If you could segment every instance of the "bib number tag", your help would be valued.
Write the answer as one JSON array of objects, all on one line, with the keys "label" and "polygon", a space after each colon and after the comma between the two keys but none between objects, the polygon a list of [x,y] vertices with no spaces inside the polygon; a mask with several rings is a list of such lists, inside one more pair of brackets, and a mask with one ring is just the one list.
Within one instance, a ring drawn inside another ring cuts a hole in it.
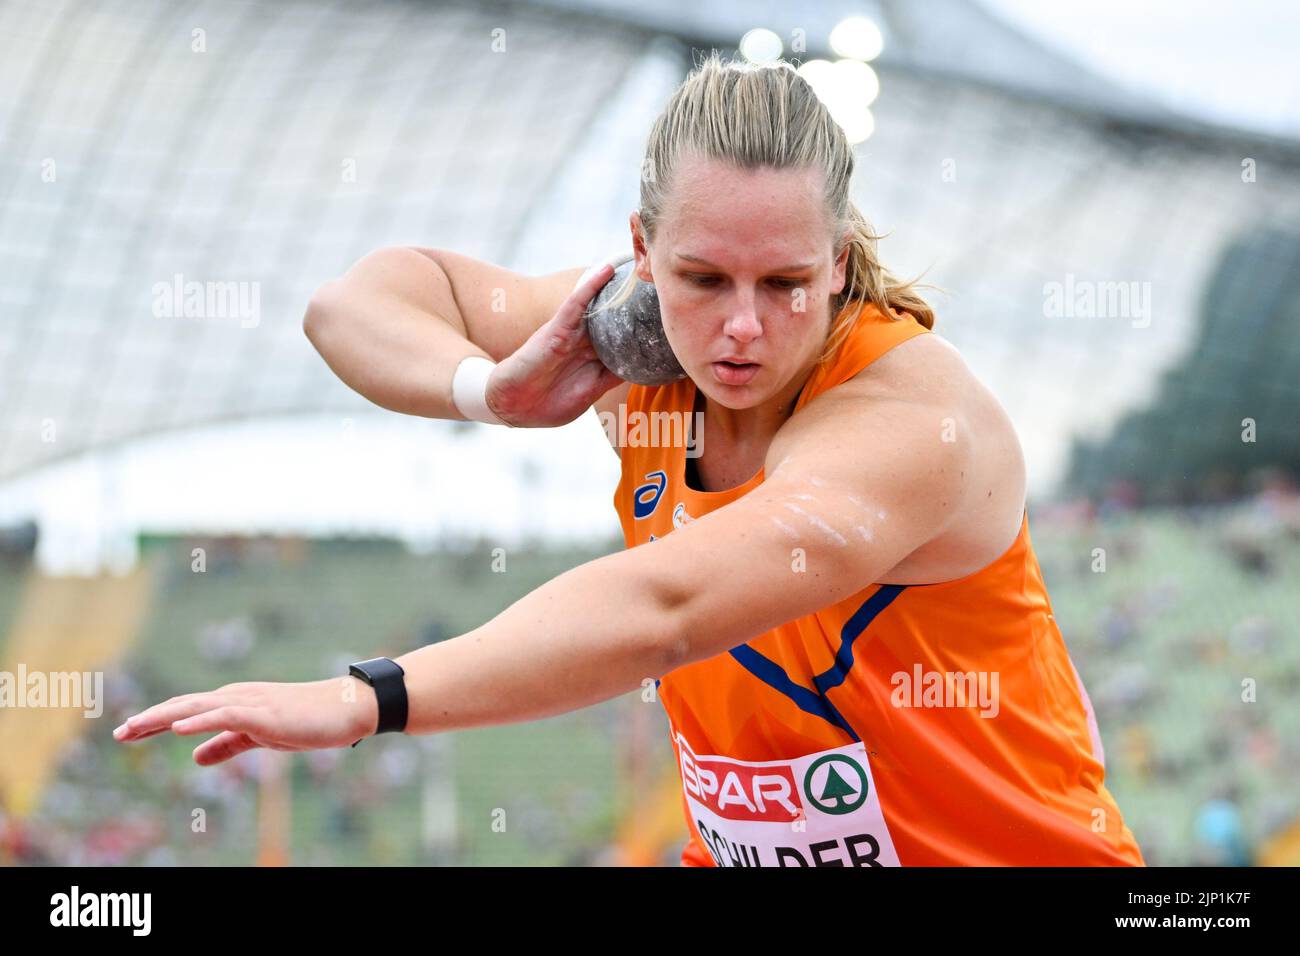
[{"label": "bib number tag", "polygon": [[860,742],[787,760],[751,762],[695,753],[684,737],[674,731],[684,792],[693,827],[718,866],[895,866],[900,865],[876,793],[864,744]]}]

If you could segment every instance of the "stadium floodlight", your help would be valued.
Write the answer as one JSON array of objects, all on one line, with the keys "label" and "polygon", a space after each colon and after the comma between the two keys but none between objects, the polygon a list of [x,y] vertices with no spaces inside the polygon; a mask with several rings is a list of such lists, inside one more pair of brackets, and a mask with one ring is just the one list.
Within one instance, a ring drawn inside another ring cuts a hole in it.
[{"label": "stadium floodlight", "polygon": [[860,60],[842,59],[835,62],[832,66],[834,73],[836,87],[844,97],[867,106],[875,101],[881,89],[878,76],[873,68]]},{"label": "stadium floodlight", "polygon": [[810,85],[852,143],[862,142],[874,132],[874,118],[868,108],[879,92],[879,83],[874,70],[860,61],[842,60],[832,63],[826,60],[813,59],[800,66],[798,71]]},{"label": "stadium floodlight", "polygon": [[832,30],[829,39],[830,46],[838,56],[865,61],[870,61],[880,54],[883,48],[883,36],[878,26],[867,17],[855,16],[846,18],[838,23]]},{"label": "stadium floodlight", "polygon": [[763,63],[775,61],[780,58],[783,52],[783,43],[779,35],[770,29],[762,28],[755,28],[746,32],[740,41],[739,50],[748,61],[755,63]]},{"label": "stadium floodlight", "polygon": [[833,65],[830,61],[823,59],[811,59],[803,63],[797,68],[797,72],[810,84],[819,97],[825,100],[834,82],[832,69]]},{"label": "stadium floodlight", "polygon": [[837,112],[833,111],[832,115],[843,130],[850,144],[856,144],[864,141],[870,137],[874,131],[874,117],[870,109],[864,105],[854,107],[846,107]]}]

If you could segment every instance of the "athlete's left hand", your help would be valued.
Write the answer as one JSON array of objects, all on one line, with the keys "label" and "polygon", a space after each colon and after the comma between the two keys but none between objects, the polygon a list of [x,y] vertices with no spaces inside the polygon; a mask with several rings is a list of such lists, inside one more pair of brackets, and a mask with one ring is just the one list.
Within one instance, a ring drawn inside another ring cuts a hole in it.
[{"label": "athlete's left hand", "polygon": [[213,691],[175,697],[132,716],[113,732],[118,742],[138,741],[168,730],[181,736],[213,732],[220,732],[193,750],[194,761],[203,766],[219,763],[258,746],[280,751],[299,751],[347,746],[377,731],[378,709],[374,691],[363,682],[351,676],[304,683],[253,682],[230,684]]}]

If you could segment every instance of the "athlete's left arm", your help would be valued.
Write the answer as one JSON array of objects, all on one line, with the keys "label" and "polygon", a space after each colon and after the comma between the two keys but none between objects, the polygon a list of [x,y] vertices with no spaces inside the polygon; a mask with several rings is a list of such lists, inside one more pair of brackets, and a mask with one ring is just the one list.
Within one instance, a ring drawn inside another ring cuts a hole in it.
[{"label": "athlete's left arm", "polygon": [[657,562],[675,583],[674,613],[685,639],[678,664],[701,659],[730,649],[771,628],[834,604],[884,577],[890,569],[945,530],[958,505],[970,472],[968,431],[958,409],[947,403],[883,396],[877,388],[851,381],[818,397],[780,429],[768,450],[765,481],[747,495],[668,534]]},{"label": "athlete's left arm", "polygon": [[[573,710],[631,691],[680,666],[719,654],[770,629],[845,599],[873,582],[943,530],[957,507],[969,470],[965,422],[956,408],[941,401],[942,388],[917,388],[905,399],[855,379],[819,396],[782,426],[769,447],[764,482],[739,499],[678,528],[664,538],[583,564],[538,587],[475,630],[395,658],[404,669],[409,705],[406,733],[414,734],[527,721]],[[219,762],[258,745],[294,750],[339,746],[375,732],[378,712],[374,693],[354,677],[295,684],[248,683],[170,699],[130,719],[114,733],[118,741],[137,740],[169,729],[183,734],[224,731],[195,750],[200,764]]]},{"label": "athlete's left arm", "polygon": [[407,732],[419,733],[533,719],[582,707],[633,690],[677,667],[718,654],[779,625],[828,606],[868,586],[944,529],[961,495],[969,468],[965,423],[951,403],[882,396],[879,387],[852,380],[819,396],[783,425],[768,448],[765,481],[741,498],[686,524],[661,539],[581,565],[538,588],[474,631],[398,658],[406,669],[411,711]]}]

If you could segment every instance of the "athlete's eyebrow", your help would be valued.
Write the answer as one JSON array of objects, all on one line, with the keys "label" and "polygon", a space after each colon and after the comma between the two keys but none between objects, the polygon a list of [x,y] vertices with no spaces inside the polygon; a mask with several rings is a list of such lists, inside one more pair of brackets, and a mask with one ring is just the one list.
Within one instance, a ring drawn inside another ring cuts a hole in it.
[{"label": "athlete's eyebrow", "polygon": [[[769,270],[771,272],[796,272],[811,269],[816,263],[802,263],[782,266]],[[720,267],[700,257],[684,253],[674,253],[679,259],[717,269],[721,271]]]}]

